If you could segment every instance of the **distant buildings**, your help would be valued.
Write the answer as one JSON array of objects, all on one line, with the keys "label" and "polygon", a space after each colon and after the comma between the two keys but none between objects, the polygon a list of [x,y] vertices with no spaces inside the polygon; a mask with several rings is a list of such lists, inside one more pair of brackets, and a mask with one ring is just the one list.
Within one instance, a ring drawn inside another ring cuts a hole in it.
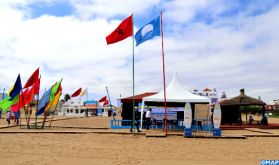
[{"label": "distant buildings", "polygon": [[78,99],[71,99],[64,103],[62,107],[58,112],[58,115],[61,116],[74,116],[78,117],[89,116],[110,116],[112,111],[110,106],[103,106],[97,101],[93,100],[89,100],[85,101]]},{"label": "distant buildings", "polygon": [[211,90],[212,89],[206,88],[201,91],[201,92],[196,89],[192,91],[194,92],[191,93],[198,95],[210,98],[211,100],[211,104],[213,104],[217,103],[218,99],[218,97],[217,92],[215,88]]},{"label": "distant buildings", "polygon": [[267,105],[267,110],[279,110],[279,99],[275,100],[274,100]]}]

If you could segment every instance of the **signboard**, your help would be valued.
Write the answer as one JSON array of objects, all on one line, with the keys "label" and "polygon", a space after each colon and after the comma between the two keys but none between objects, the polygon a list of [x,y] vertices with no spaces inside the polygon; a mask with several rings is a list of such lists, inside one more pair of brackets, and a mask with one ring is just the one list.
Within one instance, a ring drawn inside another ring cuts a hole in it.
[{"label": "signboard", "polygon": [[86,104],[85,106],[86,108],[97,109],[97,104]]},{"label": "signboard", "polygon": [[[184,111],[184,107],[167,107],[166,110],[167,112],[171,112]],[[152,112],[156,112],[161,113],[165,112],[165,111],[164,107],[159,107],[155,106],[157,107],[151,106],[147,107],[152,109]],[[146,106],[145,108],[147,108]]]},{"label": "signboard", "polygon": [[210,115],[209,113],[210,113],[209,105],[207,104],[195,104],[195,114],[194,116],[196,120],[208,120]]},{"label": "signboard", "polygon": [[192,120],[192,112],[191,105],[188,103],[185,104],[184,117],[184,126],[187,128],[191,128]]},{"label": "signboard", "polygon": [[216,103],[213,115],[213,120],[214,128],[216,129],[220,128],[221,120],[221,110],[220,105],[217,101],[217,105]]},{"label": "signboard", "polygon": [[[152,110],[151,114],[152,112],[152,119],[159,120],[163,120],[165,117],[165,113],[156,113],[158,112],[154,113],[153,112]],[[170,120],[177,120],[177,113],[175,112],[167,112],[167,119]]]}]

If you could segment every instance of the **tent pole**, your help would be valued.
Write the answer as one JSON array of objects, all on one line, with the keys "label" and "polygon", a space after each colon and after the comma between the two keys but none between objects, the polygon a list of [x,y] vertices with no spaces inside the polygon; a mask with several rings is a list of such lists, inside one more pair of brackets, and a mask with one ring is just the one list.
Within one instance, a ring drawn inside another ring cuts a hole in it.
[{"label": "tent pole", "polygon": [[246,125],[248,125],[247,120],[247,110],[245,105],[246,117]]},{"label": "tent pole", "polygon": [[134,78],[135,80],[134,76],[135,78],[134,73],[135,68],[134,65],[134,17],[132,12],[132,36],[133,36],[132,39],[132,56],[133,54],[132,61],[132,77],[133,81],[132,79],[133,87],[133,101],[132,105],[133,117],[132,121],[133,133],[135,136],[135,97],[134,99],[135,93],[135,85]]},{"label": "tent pole", "polygon": [[161,39],[162,43],[162,54],[163,70],[163,75],[164,91],[164,102],[165,118],[165,134],[167,137],[168,127],[167,113],[166,110],[166,90],[165,75],[165,69],[164,54],[163,34],[162,19],[162,11],[160,14],[160,19],[161,33],[162,41]]},{"label": "tent pole", "polygon": [[145,103],[143,99],[142,101],[141,114],[141,119],[140,128],[142,131],[143,121],[143,113],[144,103]]}]

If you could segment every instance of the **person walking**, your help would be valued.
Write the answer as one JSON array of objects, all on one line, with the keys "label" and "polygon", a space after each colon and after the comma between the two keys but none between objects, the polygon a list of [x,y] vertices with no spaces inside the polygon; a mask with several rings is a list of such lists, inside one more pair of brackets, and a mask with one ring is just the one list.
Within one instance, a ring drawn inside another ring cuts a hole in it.
[{"label": "person walking", "polygon": [[150,108],[149,108],[146,113],[145,115],[146,119],[146,122],[147,130],[149,130],[149,126],[151,126],[151,113],[152,109]]},{"label": "person walking", "polygon": [[130,130],[130,132],[134,132],[132,131],[134,126],[136,127],[138,132],[142,132],[139,130],[139,122],[140,116],[138,110],[138,109],[139,108],[135,107],[135,118],[134,123],[134,125],[132,120],[132,122]]}]

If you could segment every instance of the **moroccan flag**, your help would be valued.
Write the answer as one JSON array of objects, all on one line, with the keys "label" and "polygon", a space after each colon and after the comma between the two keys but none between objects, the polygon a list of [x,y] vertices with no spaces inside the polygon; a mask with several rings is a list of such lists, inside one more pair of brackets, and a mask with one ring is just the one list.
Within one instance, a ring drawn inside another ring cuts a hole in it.
[{"label": "moroccan flag", "polygon": [[39,68],[36,69],[36,70],[27,81],[25,85],[24,84],[24,88],[30,87],[31,86],[38,80],[39,76]]},{"label": "moroccan flag", "polygon": [[105,102],[107,100],[107,96],[105,96],[98,101],[100,102]]},{"label": "moroccan flag", "polygon": [[13,88],[10,92],[9,97],[10,95],[10,100],[9,98],[10,101],[14,99],[14,97],[15,97],[20,94],[20,93],[22,89],[21,81],[20,74],[19,74]]},{"label": "moroccan flag", "polygon": [[123,40],[127,38],[128,37],[133,35],[133,26],[132,15],[130,16],[121,22],[119,26],[110,34],[106,37],[107,45],[115,43]]},{"label": "moroccan flag", "polygon": [[72,94],[71,97],[75,97],[80,95],[82,90],[82,88],[80,88]]}]

